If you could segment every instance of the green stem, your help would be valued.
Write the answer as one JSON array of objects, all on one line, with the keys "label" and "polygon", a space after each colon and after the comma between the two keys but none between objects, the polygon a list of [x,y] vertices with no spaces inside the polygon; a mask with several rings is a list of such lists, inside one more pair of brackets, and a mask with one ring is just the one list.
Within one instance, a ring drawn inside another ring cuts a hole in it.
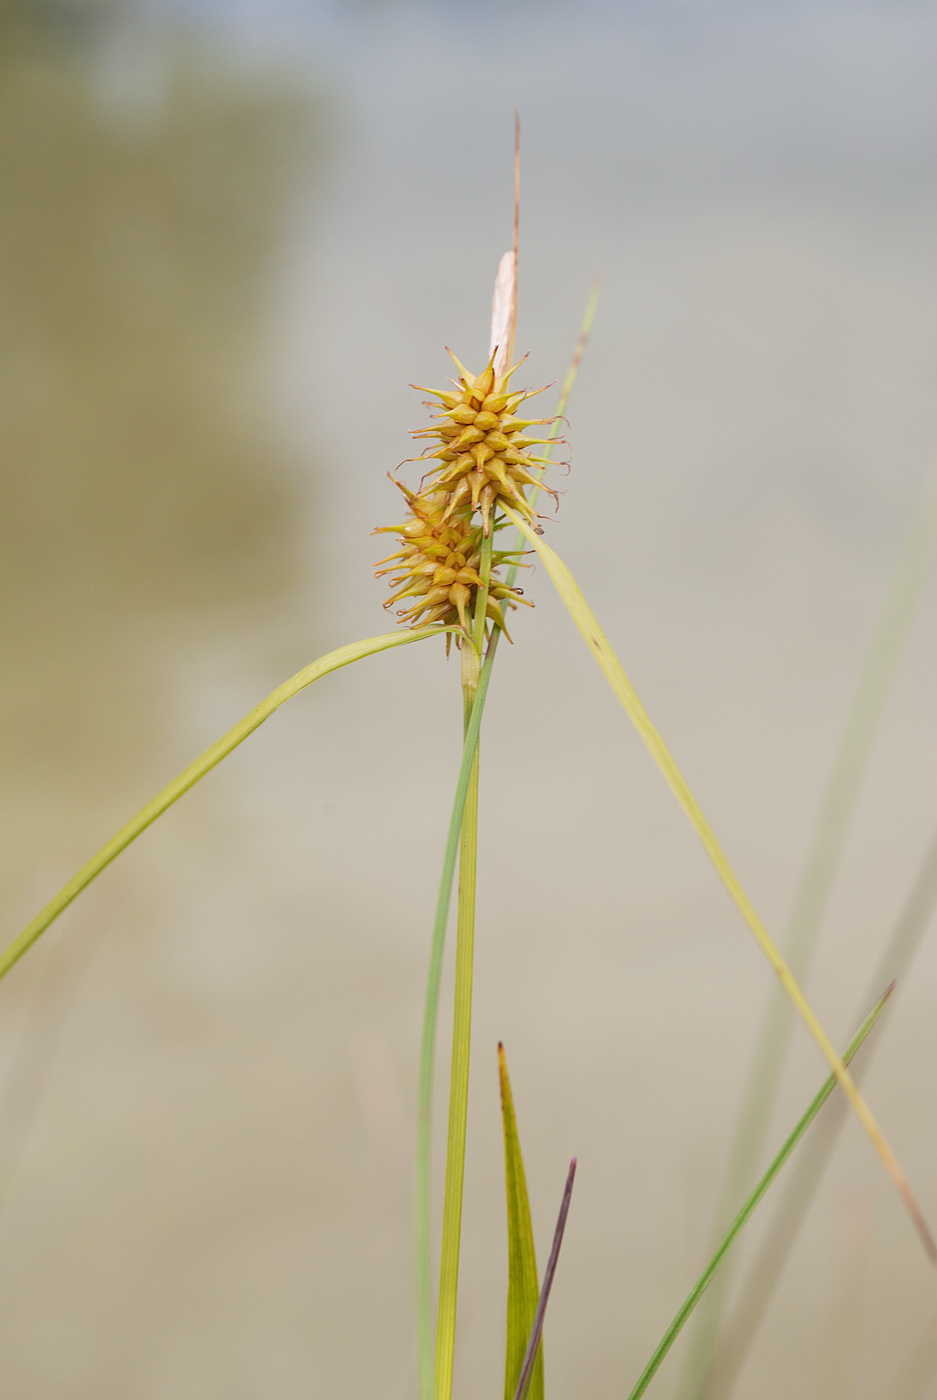
[{"label": "green stem", "polygon": [[[450,1400],[452,1390],[469,1083],[477,842],[478,782],[479,751],[475,744],[460,834],[459,878],[457,906],[457,934],[453,1031],[447,1147],[435,1361],[435,1400]],[[466,724],[470,720],[477,692],[479,668],[478,656],[473,647],[463,645],[463,690]]]},{"label": "green stem", "polygon": [[[671,1323],[627,1399],[640,1400],[689,1317],[706,1290],[735,1241],[795,1148],[835,1088],[836,1076],[831,1073],[732,1223],[723,1239]],[[892,984],[869,1014],[843,1056],[843,1063],[849,1063],[877,1020],[893,988]]]},{"label": "green stem", "polygon": [[434,1344],[432,1317],[430,1199],[431,1128],[435,1042],[446,926],[463,815],[486,697],[500,632],[495,629],[488,647],[464,739],[462,760],[453,804],[436,909],[428,974],[420,1059],[415,1184],[415,1211],[418,1345],[421,1400],[431,1400],[433,1392]]},{"label": "green stem", "polygon": [[0,979],[4,976],[60,914],[115,858],[164,812],[242,742],[285,702],[322,676],[372,654],[457,629],[426,626],[418,630],[386,634],[337,649],[307,666],[271,693],[244,718],[190,764],[127,823],[67,883],[0,955]]},{"label": "green stem", "polygon": [[[476,733],[460,827],[455,988],[446,1167],[435,1360],[435,1400],[449,1400],[452,1386],[459,1266],[470,1060],[477,842],[479,743]],[[482,541],[480,576],[483,584],[477,593],[471,645],[462,644],[462,669],[464,745],[468,737],[479,695],[481,649],[484,638],[494,531],[493,527]],[[491,654],[498,630],[493,628]]]}]

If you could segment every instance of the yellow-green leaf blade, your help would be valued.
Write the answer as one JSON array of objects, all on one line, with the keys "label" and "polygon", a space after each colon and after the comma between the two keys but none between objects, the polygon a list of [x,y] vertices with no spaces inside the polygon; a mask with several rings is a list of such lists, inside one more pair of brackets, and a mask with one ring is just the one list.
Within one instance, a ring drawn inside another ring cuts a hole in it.
[{"label": "yellow-green leaf blade", "polygon": [[[508,1284],[505,1383],[505,1400],[514,1400],[538,1304],[539,1288],[534,1242],[524,1168],[517,1128],[511,1088],[503,1047],[500,1043],[498,1047],[504,1141],[507,1208],[509,1278]],[[544,1392],[542,1342],[538,1350],[528,1391],[529,1400],[543,1400]]]},{"label": "yellow-green leaf blade", "polygon": [[574,621],[616,695],[686,813],[724,885],[833,1072],[899,1192],[931,1260],[937,1264],[937,1247],[901,1166],[872,1113],[781,954],[744,891],[717,838],[659,732],[655,728],[570,570],[559,556],[511,509],[503,504],[504,511],[534,547]]},{"label": "yellow-green leaf blade", "polygon": [[0,979],[4,976],[69,904],[138,836],[267,719],[280,705],[323,676],[365,657],[454,629],[429,627],[417,630],[393,632],[341,647],[314,661],[276,689],[236,725],[206,750],[132,817],[62,888],[0,955]]}]

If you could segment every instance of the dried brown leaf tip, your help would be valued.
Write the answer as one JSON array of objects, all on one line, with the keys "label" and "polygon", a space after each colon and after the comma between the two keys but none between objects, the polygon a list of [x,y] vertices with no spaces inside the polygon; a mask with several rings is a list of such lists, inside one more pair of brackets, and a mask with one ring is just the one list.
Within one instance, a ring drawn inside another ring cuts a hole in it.
[{"label": "dried brown leaf tip", "polygon": [[[417,494],[396,482],[408,502],[408,516],[402,524],[382,529],[399,533],[400,550],[380,562],[378,577],[388,573],[394,592],[384,607],[405,601],[397,616],[414,627],[432,624],[459,626],[468,634],[483,581],[480,573],[483,538],[502,529],[507,522],[498,519],[498,503],[510,505],[532,523],[537,518],[524,488],[543,487],[537,468],[547,465],[547,458],[531,456],[527,449],[550,441],[524,435],[529,428],[553,423],[549,418],[526,419],[518,416],[522,404],[541,390],[512,389],[509,382],[518,365],[496,376],[493,357],[480,375],[474,376],[452,355],[461,376],[452,391],[438,391],[415,385],[438,401],[427,406],[441,408],[432,425],[415,431],[413,437],[430,439],[431,444],[418,460],[437,461],[424,477]],[[527,602],[520,589],[507,587],[497,576],[497,568],[517,560],[515,552],[494,550],[485,617],[506,632],[503,610]]]}]

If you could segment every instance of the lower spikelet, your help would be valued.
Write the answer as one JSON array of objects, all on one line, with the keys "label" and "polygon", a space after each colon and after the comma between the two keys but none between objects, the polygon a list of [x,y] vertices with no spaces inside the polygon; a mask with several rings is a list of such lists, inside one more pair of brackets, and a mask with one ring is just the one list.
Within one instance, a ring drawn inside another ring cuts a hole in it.
[{"label": "lower spikelet", "polygon": [[[492,362],[475,378],[453,357],[461,375],[455,392],[423,390],[434,395],[443,412],[435,415],[437,425],[413,432],[414,437],[435,439],[439,444],[417,460],[438,460],[415,494],[396,480],[409,505],[405,522],[374,531],[399,533],[400,550],[380,562],[376,576],[391,575],[390,584],[396,590],[383,606],[405,601],[397,616],[414,628],[431,624],[459,627],[469,635],[482,582],[480,572],[483,538],[503,527],[497,516],[498,503],[508,504],[532,523],[536,516],[523,488],[543,485],[534,471],[547,460],[529,456],[525,449],[550,440],[524,437],[525,429],[555,420],[519,418],[516,411],[532,393],[508,388],[513,369],[496,377]],[[518,562],[516,554],[493,550],[485,617],[506,632],[503,604],[512,608],[521,602],[532,607],[520,589],[510,588],[497,577],[496,569],[507,561]]]},{"label": "lower spikelet", "polygon": [[[482,526],[472,524],[470,507],[449,511],[450,493],[436,488],[417,495],[396,483],[408,500],[409,516],[400,526],[383,527],[384,531],[399,532],[401,549],[380,562],[375,576],[391,575],[390,584],[396,590],[384,604],[386,609],[405,599],[411,604],[397,610],[399,617],[414,627],[432,624],[459,626],[468,632],[482,580],[478,572],[481,559]],[[506,631],[501,601],[527,603],[519,589],[509,588],[497,578],[496,568],[515,556],[493,551],[486,612],[489,619]]]}]

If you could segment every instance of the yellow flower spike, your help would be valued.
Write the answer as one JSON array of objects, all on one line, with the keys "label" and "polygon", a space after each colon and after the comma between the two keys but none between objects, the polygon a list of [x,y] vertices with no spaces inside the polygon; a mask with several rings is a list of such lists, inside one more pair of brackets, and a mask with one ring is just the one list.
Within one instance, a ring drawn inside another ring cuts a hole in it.
[{"label": "yellow flower spike", "polygon": [[[511,389],[510,380],[528,356],[504,369],[509,348],[501,355],[493,331],[491,357],[479,375],[475,375],[446,347],[460,375],[453,392],[412,385],[429,396],[430,426],[413,429],[411,435],[427,444],[417,461],[431,463],[415,494],[404,489],[411,516],[399,530],[401,549],[381,562],[395,592],[389,601],[415,600],[397,614],[412,626],[423,626],[428,617],[473,634],[476,647],[480,643],[478,608],[493,625],[503,629],[505,608],[533,604],[500,580],[496,570],[505,563],[514,568],[515,554],[494,556],[486,588],[482,581],[479,541],[503,526],[497,508],[510,506],[532,525],[538,519],[524,487],[543,487],[535,459],[524,454],[525,447],[543,445],[546,440],[521,436],[528,427],[556,422],[555,418],[520,418],[517,412],[526,399],[544,390]],[[480,528],[472,523],[480,515]]]}]

